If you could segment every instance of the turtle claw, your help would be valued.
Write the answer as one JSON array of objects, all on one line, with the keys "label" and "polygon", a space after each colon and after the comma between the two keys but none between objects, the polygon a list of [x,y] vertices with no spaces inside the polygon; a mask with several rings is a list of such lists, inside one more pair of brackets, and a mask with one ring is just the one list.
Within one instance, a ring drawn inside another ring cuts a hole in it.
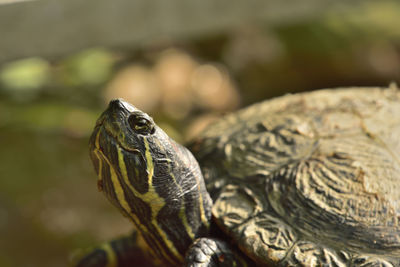
[{"label": "turtle claw", "polygon": [[186,254],[185,261],[185,266],[192,267],[212,267],[245,266],[247,265],[244,260],[240,258],[239,254],[235,251],[233,251],[229,244],[223,241],[217,239],[211,238],[199,238],[193,243],[189,249]]}]

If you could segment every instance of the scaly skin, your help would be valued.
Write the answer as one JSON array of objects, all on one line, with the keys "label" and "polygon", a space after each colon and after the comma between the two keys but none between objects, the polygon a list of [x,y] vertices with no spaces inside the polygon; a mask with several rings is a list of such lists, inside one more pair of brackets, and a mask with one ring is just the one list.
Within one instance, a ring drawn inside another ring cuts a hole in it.
[{"label": "scaly skin", "polygon": [[[156,259],[164,265],[180,265],[205,266],[257,264],[275,266],[400,266],[400,93],[394,85],[390,90],[381,88],[328,90],[281,97],[257,104],[225,117],[207,129],[190,145],[196,160],[189,151],[172,140],[147,115],[124,101],[114,100],[98,121],[90,142],[91,156],[99,177],[99,186],[113,204],[135,224]],[[224,231],[219,240],[209,231],[209,224]],[[211,209],[216,225],[211,222]],[[242,253],[252,258],[251,263]],[[213,205],[209,193],[214,201]]]}]

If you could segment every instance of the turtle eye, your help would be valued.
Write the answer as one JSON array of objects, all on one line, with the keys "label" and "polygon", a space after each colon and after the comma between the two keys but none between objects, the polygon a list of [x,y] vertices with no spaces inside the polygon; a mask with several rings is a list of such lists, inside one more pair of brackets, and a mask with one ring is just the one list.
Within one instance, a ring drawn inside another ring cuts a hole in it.
[{"label": "turtle eye", "polygon": [[128,122],[132,130],[139,134],[146,135],[155,133],[154,132],[154,126],[152,122],[146,118],[143,117],[136,114],[129,115]]}]

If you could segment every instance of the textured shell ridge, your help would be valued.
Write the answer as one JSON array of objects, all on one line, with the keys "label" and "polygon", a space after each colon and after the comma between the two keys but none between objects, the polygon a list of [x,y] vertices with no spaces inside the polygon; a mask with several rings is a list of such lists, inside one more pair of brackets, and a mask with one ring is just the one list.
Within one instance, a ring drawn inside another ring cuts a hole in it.
[{"label": "textured shell ridge", "polygon": [[209,127],[196,141],[193,150],[202,167],[208,188],[215,202],[213,214],[217,222],[226,233],[230,234],[243,250],[258,262],[280,263],[286,265],[297,264],[303,266],[348,266],[349,261],[354,266],[397,266],[400,262],[400,94],[398,89],[368,88],[345,88],[292,95],[288,95],[259,103],[227,116]]}]

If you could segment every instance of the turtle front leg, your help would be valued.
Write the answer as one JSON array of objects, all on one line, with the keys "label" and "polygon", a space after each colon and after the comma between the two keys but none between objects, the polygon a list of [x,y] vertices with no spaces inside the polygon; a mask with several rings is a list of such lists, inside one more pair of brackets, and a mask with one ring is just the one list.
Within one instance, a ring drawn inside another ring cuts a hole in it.
[{"label": "turtle front leg", "polygon": [[137,232],[133,232],[131,235],[125,236],[88,249],[77,254],[81,254],[73,258],[72,262],[72,266],[77,267],[113,267],[136,266],[153,266],[152,262],[144,256],[146,255],[137,243],[138,237]]},{"label": "turtle front leg", "polygon": [[190,267],[212,267],[221,266],[219,267],[228,266],[237,266],[237,267],[249,265],[249,260],[243,256],[242,256],[240,252],[230,246],[227,242],[214,238],[199,238],[191,245],[186,254],[185,261],[185,266]]}]

